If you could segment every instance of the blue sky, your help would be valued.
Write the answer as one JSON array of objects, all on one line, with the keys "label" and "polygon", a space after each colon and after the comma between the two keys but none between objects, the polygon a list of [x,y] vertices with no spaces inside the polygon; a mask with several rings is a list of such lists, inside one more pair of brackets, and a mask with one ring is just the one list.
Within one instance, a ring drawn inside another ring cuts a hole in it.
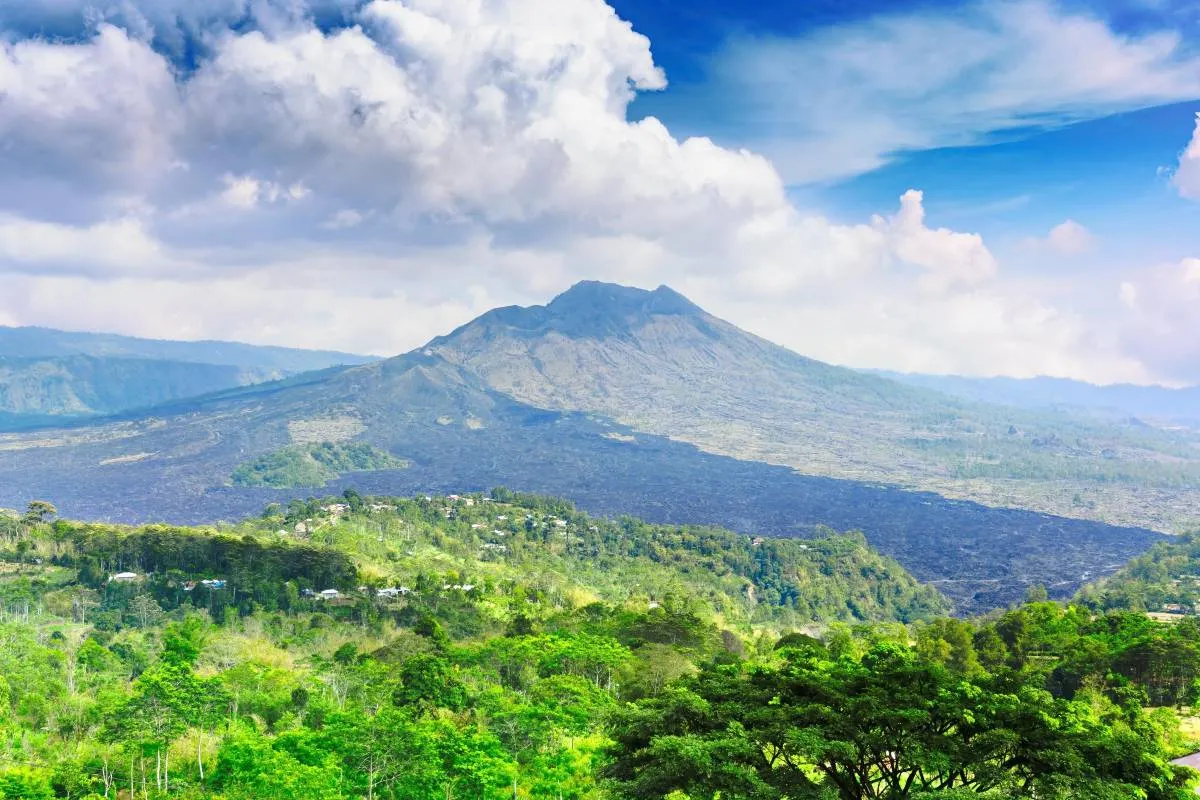
[{"label": "blue sky", "polygon": [[1099,381],[1200,383],[1200,0],[1155,0],[1091,3],[1026,0],[746,3],[724,0],[376,0],[0,0],[0,324],[39,324],[173,338],[226,338],[387,354],[412,348],[497,304],[544,302],[580,278],[675,287],[718,315],[807,355],[840,364],[929,372],[1063,376]]},{"label": "blue sky", "polygon": [[[820,207],[839,219],[852,220],[879,210],[908,188],[921,187],[927,192],[929,214],[955,227],[967,226],[990,237],[1016,239],[1060,223],[1065,215],[1111,234],[1110,246],[1118,249],[1151,247],[1164,258],[1180,257],[1200,243],[1200,228],[1194,207],[1180,199],[1160,172],[1173,166],[1191,129],[1200,102],[1185,101],[1054,128],[998,137],[997,143],[897,153],[895,162],[857,176],[791,187],[798,203]],[[651,39],[656,60],[663,66],[672,85],[663,93],[642,93],[630,109],[633,116],[657,115],[678,133],[713,136],[719,143],[737,147],[755,140],[747,128],[756,123],[727,113],[720,98],[705,93],[718,52],[732,39],[746,37],[793,37],[882,15],[941,12],[963,7],[959,2],[918,2],[911,0],[796,3],[771,0],[749,4],[707,0],[687,4],[663,0],[614,0],[613,7]],[[1135,0],[1128,2],[1064,4],[1108,21],[1114,32],[1131,35],[1169,28],[1200,44],[1200,3]]]}]

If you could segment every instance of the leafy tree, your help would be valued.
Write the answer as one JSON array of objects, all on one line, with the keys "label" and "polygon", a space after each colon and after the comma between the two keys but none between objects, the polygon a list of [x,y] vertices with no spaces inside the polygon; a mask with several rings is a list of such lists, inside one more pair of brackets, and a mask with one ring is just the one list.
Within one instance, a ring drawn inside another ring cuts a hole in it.
[{"label": "leafy tree", "polygon": [[1137,734],[1141,721],[1103,719],[1082,703],[1057,699],[1033,685],[964,680],[945,668],[900,645],[882,644],[856,662],[844,658],[836,662],[796,652],[780,668],[717,667],[660,698],[644,701],[617,716],[612,776],[621,797],[661,796],[676,790],[692,796],[727,795],[755,798],[836,796],[842,800],[921,797],[956,791],[1047,798],[1140,796],[1162,800],[1190,796],[1177,783],[1158,742]]},{"label": "leafy tree", "polygon": [[28,524],[37,524],[45,522],[58,513],[57,509],[51,502],[40,500],[34,500],[29,503],[24,514],[24,521]]}]

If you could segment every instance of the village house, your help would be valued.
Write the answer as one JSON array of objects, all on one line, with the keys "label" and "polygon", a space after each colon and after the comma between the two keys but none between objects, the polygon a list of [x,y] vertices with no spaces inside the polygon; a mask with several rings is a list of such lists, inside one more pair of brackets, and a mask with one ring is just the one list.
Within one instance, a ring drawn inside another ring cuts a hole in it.
[{"label": "village house", "polygon": [[122,572],[111,575],[108,582],[121,583],[129,583],[137,581],[139,577],[138,573],[128,572]]},{"label": "village house", "polygon": [[340,598],[341,596],[340,592],[335,589],[327,589],[319,592],[319,597],[324,600],[334,600]]}]

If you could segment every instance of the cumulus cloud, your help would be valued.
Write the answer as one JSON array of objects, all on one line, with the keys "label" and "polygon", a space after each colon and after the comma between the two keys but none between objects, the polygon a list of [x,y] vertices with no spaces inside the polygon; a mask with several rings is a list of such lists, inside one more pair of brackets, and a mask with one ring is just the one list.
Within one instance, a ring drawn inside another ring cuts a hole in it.
[{"label": "cumulus cloud", "polygon": [[733,41],[711,64],[710,83],[692,89],[704,97],[680,96],[680,107],[694,106],[705,99],[726,103],[737,122],[727,132],[729,137],[768,154],[789,182],[819,181],[856,174],[883,165],[899,152],[976,144],[998,135],[1050,127],[1200,97],[1200,59],[1176,32],[1166,30],[1137,35],[1120,34],[1090,12],[1067,11],[1063,5],[1043,0],[981,0],[959,7],[897,12],[789,37],[750,36]]},{"label": "cumulus cloud", "polygon": [[1196,126],[1190,143],[1180,155],[1178,166],[1172,176],[1172,183],[1183,197],[1194,200],[1200,200],[1200,113],[1197,113]]},{"label": "cumulus cloud", "polygon": [[1068,219],[1052,228],[1045,237],[1032,237],[1022,242],[1028,250],[1035,252],[1041,251],[1060,256],[1078,256],[1088,252],[1093,248],[1096,239],[1089,229],[1072,219]]},{"label": "cumulus cloud", "polygon": [[[29,39],[0,46],[0,215],[0,315],[23,322],[111,329],[139,335],[228,338],[389,354],[412,348],[495,304],[542,301],[580,278],[648,285],[670,284],[717,313],[808,355],[842,363],[944,372],[1072,375],[1101,380],[1146,379],[1148,372],[1077,314],[1006,275],[981,236],[932,224],[918,189],[903,194],[897,207],[858,224],[838,223],[792,206],[782,176],[766,157],[701,138],[679,139],[654,117],[630,123],[625,112],[636,93],[666,86],[647,41],[601,0],[385,0],[328,6],[344,23],[327,26],[289,4],[254,4],[253,23],[231,27],[184,13],[183,2],[128,4],[71,44]],[[1111,81],[1138,79],[1121,97],[1147,97],[1156,75],[1166,93],[1177,78],[1161,64],[1168,42],[1152,39],[1118,43],[1105,79],[1075,86],[1083,97],[1111,98]],[[167,55],[161,30],[188,30],[204,28],[198,60],[182,70]],[[1083,26],[1079,47],[1105,44],[1094,27]],[[1028,105],[1001,103],[997,119]]]}]

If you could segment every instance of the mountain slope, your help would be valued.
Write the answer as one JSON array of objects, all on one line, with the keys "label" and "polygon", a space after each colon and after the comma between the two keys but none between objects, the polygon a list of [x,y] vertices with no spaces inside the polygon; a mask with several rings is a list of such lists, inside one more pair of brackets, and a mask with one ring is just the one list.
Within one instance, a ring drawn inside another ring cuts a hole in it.
[{"label": "mountain slope", "polygon": [[236,387],[275,380],[300,372],[326,368],[334,364],[362,364],[370,359],[338,353],[296,350],[218,342],[178,342],[145,340],[102,334],[72,333],[39,328],[0,328],[0,430],[17,430],[52,424],[61,418],[115,414]]},{"label": "mountain slope", "polygon": [[470,371],[492,388],[525,403],[553,409],[603,414],[639,430],[690,442],[710,452],[793,467],[807,474],[886,482],[984,502],[1173,531],[1200,525],[1200,499],[1190,489],[1200,483],[1200,438],[1131,424],[1108,424],[1072,415],[982,404],[807,359],[714,318],[665,286],[651,292],[596,283],[581,283],[543,307],[498,309],[429,344],[424,351]]},{"label": "mountain slope", "polygon": [[41,416],[107,414],[155,405],[182,398],[280,378],[285,373],[272,369],[137,358],[120,358],[77,355],[58,358],[0,359],[0,410],[8,414]]},{"label": "mountain slope", "polygon": [[73,517],[135,522],[163,520],[180,523],[237,518],[258,513],[267,503],[312,494],[312,490],[279,490],[231,485],[234,471],[261,456],[296,444],[330,441],[361,441],[406,462],[407,469],[353,473],[329,484],[328,492],[351,486],[378,495],[478,491],[500,486],[572,498],[585,510],[604,515],[633,514],[654,522],[716,524],[745,533],[809,538],[821,524],[843,531],[862,530],[873,547],[897,560],[921,580],[933,581],[965,614],[1020,600],[1030,584],[1046,584],[1056,596],[1067,596],[1088,579],[1112,571],[1160,538],[1152,532],[946,500],[936,495],[850,481],[800,475],[791,469],[706,453],[689,444],[635,431],[599,416],[547,410],[518,401],[483,384],[477,376],[433,354],[415,353],[359,367],[334,369],[162,406],[150,417],[133,417],[20,435],[0,435],[0,505],[20,507],[33,498],[48,498]]}]

